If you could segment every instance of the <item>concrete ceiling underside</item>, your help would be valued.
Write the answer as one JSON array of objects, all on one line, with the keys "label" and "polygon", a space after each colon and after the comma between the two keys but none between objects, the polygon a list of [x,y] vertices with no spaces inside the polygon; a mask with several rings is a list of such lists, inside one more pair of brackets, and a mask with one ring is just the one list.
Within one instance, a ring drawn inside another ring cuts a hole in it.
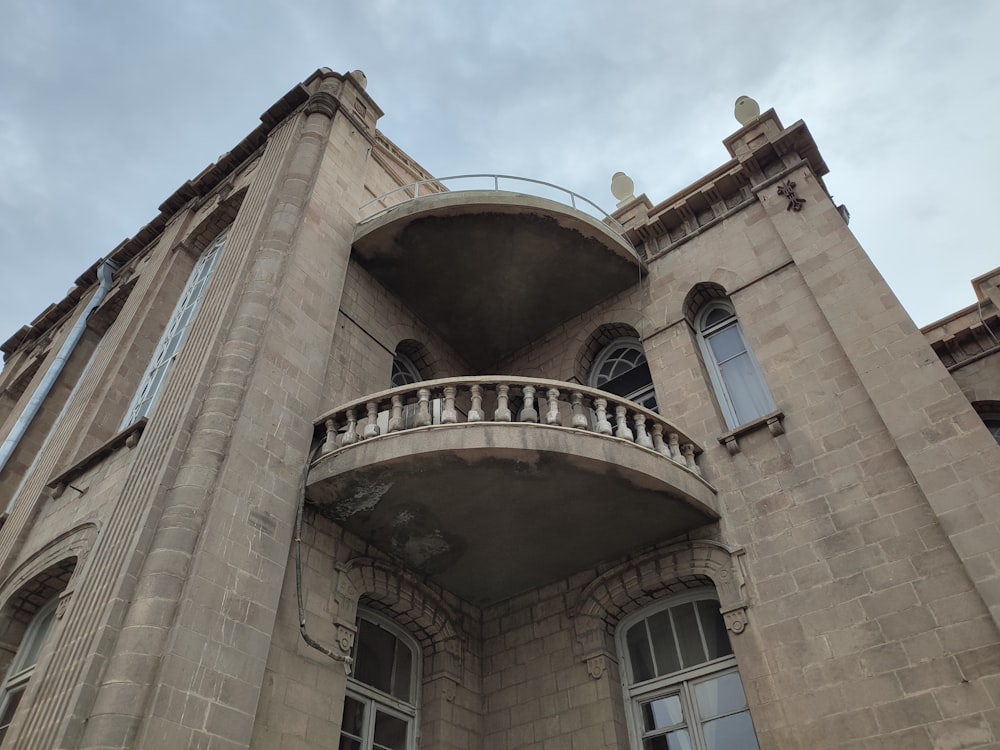
[{"label": "concrete ceiling underside", "polygon": [[549,200],[514,193],[441,193],[405,203],[360,226],[353,246],[361,265],[456,350],[475,372],[486,372],[504,358],[596,304],[637,284],[644,270],[633,250],[619,234],[587,215]]},{"label": "concrete ceiling underside", "polygon": [[714,492],[708,484],[668,459],[616,439],[541,425],[484,424],[435,427],[383,436],[321,458],[310,473],[307,496],[316,510],[398,560],[401,564],[476,605],[485,606],[557,580],[640,547],[677,536],[718,518]]}]

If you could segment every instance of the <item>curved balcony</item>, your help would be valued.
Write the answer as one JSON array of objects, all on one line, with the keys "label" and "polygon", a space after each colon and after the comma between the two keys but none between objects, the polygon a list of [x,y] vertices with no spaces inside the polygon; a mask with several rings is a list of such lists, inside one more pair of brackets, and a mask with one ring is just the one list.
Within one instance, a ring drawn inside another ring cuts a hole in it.
[{"label": "curved balcony", "polygon": [[364,205],[354,238],[354,254],[365,268],[453,347],[475,371],[488,371],[504,357],[598,303],[635,285],[646,269],[616,221],[581,196],[545,182],[501,175],[467,175],[426,181],[398,188]]},{"label": "curved balcony", "polygon": [[490,604],[647,545],[682,534],[719,518],[715,489],[702,477],[698,446],[662,416],[611,394],[570,383],[530,378],[491,376],[426,381],[378,393],[338,407],[317,421],[317,439],[323,442],[307,478],[307,498],[315,509],[418,572],[478,606]]}]

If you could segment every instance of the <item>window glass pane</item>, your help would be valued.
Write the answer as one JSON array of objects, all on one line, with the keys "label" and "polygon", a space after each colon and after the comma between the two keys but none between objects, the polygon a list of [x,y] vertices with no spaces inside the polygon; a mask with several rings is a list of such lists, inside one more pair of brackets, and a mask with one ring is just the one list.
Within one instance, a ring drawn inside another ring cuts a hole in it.
[{"label": "window glass pane", "polygon": [[703,720],[745,709],[747,705],[739,674],[734,671],[716,678],[699,683],[695,688],[696,698],[699,715]]},{"label": "window glass pane", "polygon": [[380,750],[406,750],[407,722],[401,718],[378,711],[376,713],[374,736],[374,746]]},{"label": "window glass pane", "polygon": [[642,704],[642,710],[645,729],[649,730],[670,727],[683,723],[684,719],[681,701],[678,695],[670,695]]},{"label": "window glass pane", "polygon": [[396,658],[394,674],[392,695],[403,700],[411,701],[410,684],[412,666],[412,654],[409,648],[401,641],[396,641]]},{"label": "window glass pane", "polygon": [[1000,443],[1000,418],[984,417],[983,421],[987,428],[999,445]]},{"label": "window glass pane", "polygon": [[708,658],[711,660],[732,654],[732,650],[724,620],[721,614],[719,603],[713,600],[703,600],[695,602],[708,650]]},{"label": "window glass pane", "polygon": [[674,638],[673,627],[671,623],[669,610],[663,610],[648,618],[649,629],[654,651],[657,674],[661,676],[667,674],[678,671],[681,667]]},{"label": "window glass pane", "polygon": [[746,351],[738,326],[732,325],[708,336],[707,339],[717,363],[721,366],[723,362]]},{"label": "window glass pane", "polygon": [[682,667],[687,668],[705,662],[707,658],[703,646],[693,603],[687,603],[671,608],[682,660]]},{"label": "window glass pane", "polygon": [[[23,696],[24,687],[23,684],[20,688],[7,692],[4,703],[2,715],[0,715],[0,732],[5,733],[10,724],[18,706],[20,701]],[[0,734],[1,739],[3,734]]]},{"label": "window glass pane", "polygon": [[356,739],[343,735],[342,734],[339,745],[339,750],[361,750],[362,745],[360,741]]},{"label": "window glass pane", "polygon": [[743,424],[774,410],[773,403],[748,355],[744,354],[720,366],[720,371],[735,412],[739,424]]},{"label": "window glass pane", "polygon": [[23,645],[24,653],[17,653],[18,668],[24,669],[37,663],[39,655],[55,616],[55,607],[50,608],[31,622],[30,629],[30,638],[29,642]]},{"label": "window glass pane", "polygon": [[722,308],[716,308],[706,315],[702,329],[706,330],[734,316],[729,310]]},{"label": "window glass pane", "polygon": [[691,750],[691,744],[689,735],[687,730],[680,730],[664,735],[648,738],[644,742],[644,750]]},{"label": "window glass pane", "polygon": [[[342,720],[342,735],[346,735],[355,738],[360,739],[363,733],[365,704],[349,696],[345,698],[344,710]],[[340,747],[344,747],[343,740]]]},{"label": "window glass pane", "polygon": [[655,674],[646,631],[646,621],[641,621],[628,630],[626,637],[634,681],[638,682],[651,679]]},{"label": "window glass pane", "polygon": [[703,724],[703,733],[705,738],[707,750],[758,750],[758,746],[750,716],[748,712],[744,711],[740,713],[713,720]]},{"label": "window glass pane", "polygon": [[396,638],[389,632],[362,618],[359,623],[356,663],[356,679],[386,693],[391,694],[391,682]]}]

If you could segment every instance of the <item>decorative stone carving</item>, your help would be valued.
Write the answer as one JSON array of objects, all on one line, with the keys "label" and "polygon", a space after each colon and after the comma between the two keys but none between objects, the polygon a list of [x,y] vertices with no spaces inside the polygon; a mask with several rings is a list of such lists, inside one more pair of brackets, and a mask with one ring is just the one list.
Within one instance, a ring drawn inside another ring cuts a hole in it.
[{"label": "decorative stone carving", "polygon": [[339,108],[339,102],[335,96],[329,92],[325,91],[318,91],[311,95],[304,109],[306,115],[318,113],[332,119]]},{"label": "decorative stone carving", "polygon": [[66,589],[60,593],[56,610],[56,619],[61,620],[64,616],[73,593],[73,589]]},{"label": "decorative stone carving", "polygon": [[600,679],[606,672],[606,657],[603,655],[597,655],[586,660],[588,674],[593,679]]},{"label": "decorative stone carving", "polygon": [[788,178],[777,186],[777,194],[787,199],[788,203],[785,210],[789,210],[797,212],[801,211],[802,207],[806,200],[797,196],[796,189],[796,183]]}]

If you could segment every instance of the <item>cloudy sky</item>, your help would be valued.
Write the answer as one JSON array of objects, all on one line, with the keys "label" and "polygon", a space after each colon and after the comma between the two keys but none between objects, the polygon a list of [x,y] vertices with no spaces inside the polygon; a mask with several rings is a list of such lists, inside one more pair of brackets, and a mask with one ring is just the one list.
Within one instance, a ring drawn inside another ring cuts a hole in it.
[{"label": "cloudy sky", "polygon": [[851,210],[851,226],[918,325],[928,323],[975,301],[969,280],[1000,264],[992,223],[992,175],[1000,172],[1000,149],[991,133],[1000,113],[1000,1],[964,0],[960,6],[935,0],[759,0],[753,3],[717,0],[421,0],[132,0],[4,0],[0,40],[0,342],[64,294],[78,274],[154,217],[161,201],[254,128],[262,111],[318,67],[367,72],[369,92],[386,113],[379,128],[436,176],[494,171],[538,178],[569,187],[611,210],[610,175],[623,169],[656,204],[728,159],[721,140],[736,129],[732,102],[743,93],[776,110],[785,124],[805,119],[831,171],[825,181],[836,199]]}]

